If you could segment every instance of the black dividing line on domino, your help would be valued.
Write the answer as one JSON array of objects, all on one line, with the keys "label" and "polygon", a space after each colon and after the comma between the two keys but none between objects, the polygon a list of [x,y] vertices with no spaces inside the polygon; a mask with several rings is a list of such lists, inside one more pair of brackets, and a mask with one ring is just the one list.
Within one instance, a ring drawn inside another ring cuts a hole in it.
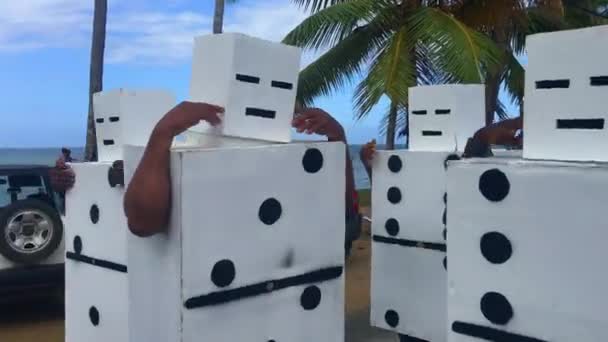
[{"label": "black dividing line on domino", "polygon": [[452,323],[452,330],[456,333],[485,340],[492,341],[519,342],[549,342],[547,341],[532,337],[521,335],[500,330],[475,324],[457,321]]},{"label": "black dividing line on domino", "polygon": [[394,238],[386,237],[378,235],[373,235],[373,241],[381,243],[392,244],[407,247],[421,248],[426,249],[439,251],[446,252],[446,244],[417,241],[411,240]]},{"label": "black dividing line on domino", "polygon": [[287,288],[306,284],[319,283],[338,278],[342,275],[343,269],[341,266],[336,266],[280,279],[266,281],[240,287],[223,291],[213,292],[208,294],[190,298],[184,303],[185,308],[190,309],[218,305],[250,297],[254,297]]},{"label": "black dividing line on domino", "polygon": [[89,264],[95,266],[107,269],[124,273],[127,273],[127,266],[125,265],[112,262],[104,260],[94,258],[84,255],[68,251],[66,254],[66,258],[72,260]]}]

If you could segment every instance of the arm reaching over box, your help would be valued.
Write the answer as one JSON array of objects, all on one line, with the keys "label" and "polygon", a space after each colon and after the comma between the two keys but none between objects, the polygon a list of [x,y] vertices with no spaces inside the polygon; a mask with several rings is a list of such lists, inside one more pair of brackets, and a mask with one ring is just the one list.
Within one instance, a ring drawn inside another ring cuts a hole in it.
[{"label": "arm reaching over box", "polygon": [[522,144],[522,136],[517,134],[523,127],[523,120],[520,116],[516,118],[504,120],[494,124],[479,129],[475,134],[467,143],[463,156],[464,158],[479,157],[486,157],[491,154],[491,145],[503,145],[517,148],[521,148]]},{"label": "arm reaching over box", "polygon": [[158,122],[151,135],[143,156],[136,170],[124,196],[124,208],[128,221],[129,230],[134,234],[141,237],[150,236],[165,230],[170,216],[171,202],[170,167],[170,149],[174,137],[180,134],[201,121],[205,121],[215,126],[221,122],[219,114],[225,111],[220,107],[204,103],[182,102],[171,110]]}]

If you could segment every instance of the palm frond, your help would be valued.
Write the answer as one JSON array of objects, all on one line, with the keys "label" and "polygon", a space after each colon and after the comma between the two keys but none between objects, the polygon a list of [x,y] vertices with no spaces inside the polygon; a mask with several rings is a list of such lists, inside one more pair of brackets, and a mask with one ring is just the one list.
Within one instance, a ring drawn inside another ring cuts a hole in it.
[{"label": "palm frond", "polygon": [[297,6],[313,13],[317,12],[328,7],[345,2],[355,1],[357,0],[291,0]]},{"label": "palm frond", "polygon": [[[396,136],[401,137],[405,136],[405,133],[407,125],[408,112],[406,107],[402,105],[398,105],[397,108],[396,133],[397,132]],[[381,135],[386,135],[387,131],[390,113],[390,105],[388,105],[385,110],[385,114],[384,114],[377,132]]]},{"label": "palm frond", "polygon": [[422,85],[429,85],[453,83],[457,81],[453,76],[445,72],[435,63],[435,59],[430,54],[430,52],[424,44],[418,43],[415,48],[416,56],[416,66],[417,84]]},{"label": "palm frond", "polygon": [[408,19],[411,26],[411,35],[425,44],[434,58],[433,63],[445,72],[450,74],[460,81],[466,83],[482,83],[485,70],[498,68],[500,64],[501,52],[494,43],[486,36],[468,27],[450,14],[434,8],[419,8]]},{"label": "palm frond", "polygon": [[416,84],[415,69],[415,64],[412,46],[413,42],[407,37],[408,29],[407,25],[402,28],[392,35],[386,45],[381,51],[371,66],[366,77],[360,83],[356,88],[354,97],[355,117],[359,119],[367,115],[378,102],[384,94],[388,96],[390,100],[400,106],[407,106],[408,92],[408,88]]},{"label": "palm frond", "polygon": [[387,41],[389,33],[379,26],[373,22],[358,29],[301,71],[299,76],[298,93],[298,100],[303,104],[310,106],[316,97],[330,95],[336,90],[344,86],[352,81],[354,77],[359,75],[363,66],[368,62]]},{"label": "palm frond", "polygon": [[512,53],[507,58],[504,70],[502,74],[501,81],[505,90],[509,96],[511,101],[518,106],[521,106],[523,103],[525,79],[525,70]]},{"label": "palm frond", "polygon": [[283,43],[298,46],[303,48],[316,50],[336,44],[362,25],[368,23],[374,19],[379,11],[383,9],[387,6],[387,2],[383,0],[357,0],[353,1],[340,3],[324,9],[308,17],[295,28],[283,39]]},{"label": "palm frond", "polygon": [[498,117],[498,121],[501,121],[507,119],[512,116],[506,111],[506,107],[503,102],[499,99],[497,99],[497,103],[495,115]]}]

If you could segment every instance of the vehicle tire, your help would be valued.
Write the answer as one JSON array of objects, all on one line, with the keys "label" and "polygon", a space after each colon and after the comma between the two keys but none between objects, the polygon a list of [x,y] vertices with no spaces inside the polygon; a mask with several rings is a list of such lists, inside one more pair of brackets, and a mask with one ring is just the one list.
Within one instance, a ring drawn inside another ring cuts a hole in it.
[{"label": "vehicle tire", "polygon": [[59,246],[63,237],[63,225],[60,217],[57,211],[50,205],[42,201],[34,199],[27,199],[25,200],[16,202],[4,207],[0,213],[0,254],[9,260],[17,263],[26,264],[35,264],[41,262],[52,254]]}]

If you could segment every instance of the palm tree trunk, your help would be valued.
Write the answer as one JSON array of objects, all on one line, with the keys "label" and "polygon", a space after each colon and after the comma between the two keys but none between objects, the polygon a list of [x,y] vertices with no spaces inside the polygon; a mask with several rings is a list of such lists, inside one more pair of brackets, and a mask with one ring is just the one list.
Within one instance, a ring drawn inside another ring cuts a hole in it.
[{"label": "palm tree trunk", "polygon": [[223,19],[224,15],[225,1],[223,0],[215,0],[215,9],[214,14],[213,29],[213,33],[216,34],[222,33],[223,29]]},{"label": "palm tree trunk", "polygon": [[102,90],[104,57],[106,29],[107,9],[107,0],[95,0],[92,41],[91,53],[90,72],[89,101],[87,124],[87,132],[85,150],[85,161],[97,161],[97,156],[96,135],[94,122],[93,107],[93,94]]},{"label": "palm tree trunk", "polygon": [[487,74],[486,83],[485,95],[486,99],[486,111],[485,122],[486,126],[490,125],[494,122],[495,114],[497,109],[498,101],[498,96],[500,84],[499,75],[498,73]]},{"label": "palm tree trunk", "polygon": [[[486,77],[486,113],[485,122],[486,126],[491,124],[494,122],[495,114],[497,109],[498,103],[499,90],[501,85],[500,76],[506,65],[506,59],[503,58],[499,66],[494,70],[489,71]],[[490,35],[495,42],[505,53],[509,53],[510,51],[509,45],[503,28],[496,28]]]},{"label": "palm tree trunk", "polygon": [[397,106],[396,102],[392,101],[390,107],[387,129],[386,138],[386,149],[390,150],[394,150],[395,137],[397,117]]}]

